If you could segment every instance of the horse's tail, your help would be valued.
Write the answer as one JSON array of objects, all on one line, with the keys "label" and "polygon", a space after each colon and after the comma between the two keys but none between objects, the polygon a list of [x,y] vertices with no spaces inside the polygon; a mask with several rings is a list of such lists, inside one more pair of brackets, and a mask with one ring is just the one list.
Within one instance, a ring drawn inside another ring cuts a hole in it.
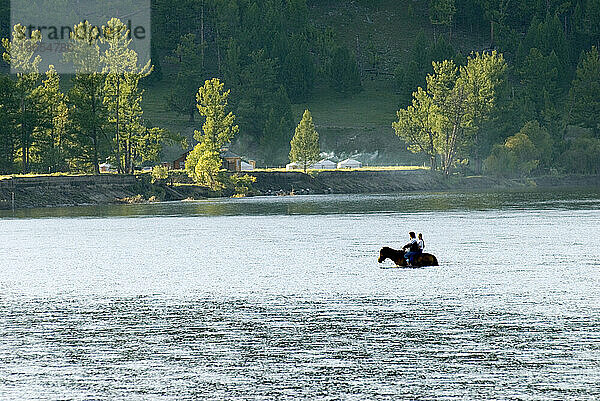
[{"label": "horse's tail", "polygon": [[439,266],[439,264],[437,259],[433,254],[432,256],[432,266]]}]

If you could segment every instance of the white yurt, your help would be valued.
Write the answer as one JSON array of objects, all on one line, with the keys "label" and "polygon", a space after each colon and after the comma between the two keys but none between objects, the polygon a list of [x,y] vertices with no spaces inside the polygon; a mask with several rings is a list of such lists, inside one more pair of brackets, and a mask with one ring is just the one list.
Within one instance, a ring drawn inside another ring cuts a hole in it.
[{"label": "white yurt", "polygon": [[241,171],[253,171],[254,169],[254,165],[250,163],[248,163],[242,160],[241,163]]},{"label": "white yurt", "polygon": [[355,169],[360,168],[362,167],[362,163],[356,160],[352,159],[347,159],[338,163],[337,168],[342,169]]},{"label": "white yurt", "polygon": [[115,172],[117,171],[115,167],[108,163],[103,163],[99,165],[99,168],[100,172],[105,173],[111,172]]},{"label": "white yurt", "polygon": [[311,169],[336,169],[337,167],[336,163],[326,159],[324,159],[314,164],[309,167]]},{"label": "white yurt", "polygon": [[299,163],[295,162],[293,162],[286,165],[286,171],[291,171],[298,170],[302,169],[302,168]]}]

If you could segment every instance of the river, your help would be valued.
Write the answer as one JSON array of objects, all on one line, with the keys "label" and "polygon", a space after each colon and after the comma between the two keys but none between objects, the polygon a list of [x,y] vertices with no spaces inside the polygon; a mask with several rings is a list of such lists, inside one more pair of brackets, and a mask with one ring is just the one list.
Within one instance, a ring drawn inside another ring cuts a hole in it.
[{"label": "river", "polygon": [[[22,210],[0,214],[0,400],[41,399],[98,400],[285,399],[359,400],[368,399],[594,399],[600,395],[600,190],[475,193],[416,193],[393,195],[338,195],[234,199],[143,205]],[[410,230],[424,233],[428,251],[436,255],[441,266],[418,269],[395,269],[390,262],[376,263],[380,246],[402,247]]]}]

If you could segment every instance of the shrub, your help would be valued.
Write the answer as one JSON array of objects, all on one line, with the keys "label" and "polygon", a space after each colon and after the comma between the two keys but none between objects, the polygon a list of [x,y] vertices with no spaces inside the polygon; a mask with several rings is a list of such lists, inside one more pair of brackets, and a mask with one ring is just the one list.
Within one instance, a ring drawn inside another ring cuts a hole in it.
[{"label": "shrub", "polygon": [[494,146],[490,155],[484,162],[484,170],[486,174],[504,177],[511,177],[514,173],[515,157],[506,146],[498,144]]},{"label": "shrub", "polygon": [[153,167],[151,175],[152,177],[152,183],[154,183],[158,181],[165,180],[169,177],[169,172],[167,167],[158,165]]},{"label": "shrub", "polygon": [[532,170],[538,166],[539,162],[537,158],[538,152],[533,143],[525,133],[519,133],[506,139],[505,147],[514,155],[514,171],[518,174],[524,176],[529,175]]},{"label": "shrub", "polygon": [[[552,140],[546,129],[540,126],[536,120],[525,124],[520,132],[506,139],[503,145],[498,144],[494,146],[490,155],[484,162],[484,168],[486,173],[492,175],[508,177],[515,176],[527,176],[540,165],[540,159],[544,158],[549,165],[552,145]],[[534,139],[533,141],[527,133],[531,134]]]},{"label": "shrub", "polygon": [[536,158],[539,160],[543,167],[549,167],[552,160],[553,139],[546,128],[540,125],[538,121],[534,120],[526,123],[520,131],[521,134],[525,134],[531,141],[535,148]]},{"label": "shrub", "polygon": [[256,177],[252,176],[246,174],[242,176],[238,174],[235,174],[228,177],[226,184],[227,188],[234,191],[234,196],[245,196],[249,194],[252,189],[252,183],[256,182]]},{"label": "shrub", "polygon": [[566,171],[573,173],[588,174],[600,174],[600,139],[584,137],[580,137],[570,142],[568,150],[563,155],[563,165]]}]

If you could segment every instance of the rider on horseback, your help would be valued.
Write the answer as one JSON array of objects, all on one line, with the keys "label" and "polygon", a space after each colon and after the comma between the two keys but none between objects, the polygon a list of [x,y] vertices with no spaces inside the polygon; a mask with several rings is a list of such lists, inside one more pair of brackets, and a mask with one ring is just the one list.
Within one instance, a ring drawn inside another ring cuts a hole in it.
[{"label": "rider on horseback", "polygon": [[[410,239],[409,243],[405,245],[402,249],[404,250],[408,249],[409,251],[405,253],[404,257],[409,265],[414,265],[414,258],[422,253],[422,250],[418,240],[417,242],[416,234],[414,232],[410,232],[409,235]],[[422,240],[422,234],[421,236],[421,242]]]}]

